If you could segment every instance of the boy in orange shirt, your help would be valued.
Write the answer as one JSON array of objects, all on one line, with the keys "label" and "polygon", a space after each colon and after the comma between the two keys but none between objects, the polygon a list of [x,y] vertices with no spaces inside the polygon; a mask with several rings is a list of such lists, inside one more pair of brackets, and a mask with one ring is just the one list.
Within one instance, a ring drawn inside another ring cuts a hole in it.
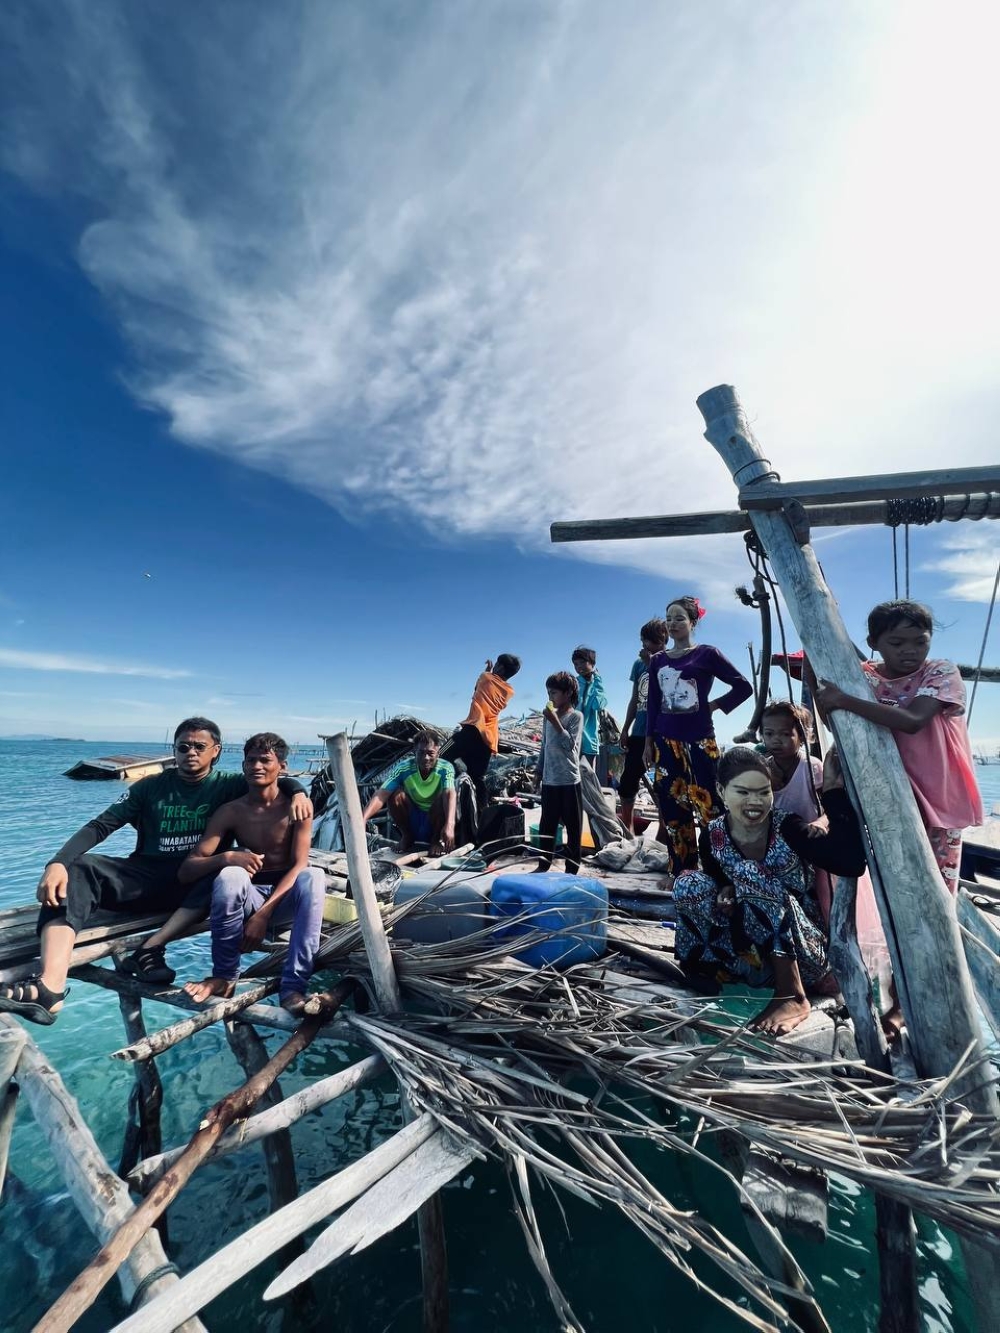
[{"label": "boy in orange shirt", "polygon": [[513,697],[515,690],[507,683],[521,668],[520,658],[510,654],[501,654],[494,662],[488,659],[476,683],[468,715],[449,744],[442,753],[450,762],[463,761],[469,776],[474,783],[480,808],[487,804],[488,798],[483,781],[491,758],[498,752],[498,717]]}]

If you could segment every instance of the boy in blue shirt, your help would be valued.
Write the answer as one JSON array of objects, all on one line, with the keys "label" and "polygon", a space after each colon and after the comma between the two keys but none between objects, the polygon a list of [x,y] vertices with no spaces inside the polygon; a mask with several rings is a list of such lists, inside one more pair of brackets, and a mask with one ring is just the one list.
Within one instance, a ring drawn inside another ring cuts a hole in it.
[{"label": "boy in blue shirt", "polygon": [[583,715],[583,732],[580,755],[594,768],[600,749],[599,726],[599,715],[608,702],[601,677],[596,668],[596,650],[582,644],[573,651],[572,662],[577,674],[577,682],[579,694],[578,711]]}]

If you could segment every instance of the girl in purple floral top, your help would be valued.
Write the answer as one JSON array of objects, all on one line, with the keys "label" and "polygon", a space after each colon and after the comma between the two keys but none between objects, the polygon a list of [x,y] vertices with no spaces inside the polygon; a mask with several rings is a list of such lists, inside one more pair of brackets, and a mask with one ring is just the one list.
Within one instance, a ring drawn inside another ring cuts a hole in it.
[{"label": "girl in purple floral top", "polygon": [[[670,849],[673,875],[698,866],[695,817],[702,825],[719,813],[716,792],[716,768],[719,756],[712,719],[713,711],[730,712],[752,695],[752,685],[714,646],[693,644],[694,629],[705,612],[695,597],[684,595],[667,606],[666,623],[672,644],[650,660],[647,711],[647,739],[644,754],[645,767],[655,765],[655,783],[660,814],[659,838]],[[709,694],[717,679],[731,686],[727,693],[711,701]]]}]

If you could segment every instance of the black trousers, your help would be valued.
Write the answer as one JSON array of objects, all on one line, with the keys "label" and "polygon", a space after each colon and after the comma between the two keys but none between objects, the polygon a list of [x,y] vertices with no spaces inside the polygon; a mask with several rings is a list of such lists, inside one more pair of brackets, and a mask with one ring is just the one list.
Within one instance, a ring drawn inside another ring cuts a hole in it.
[{"label": "black trousers", "polygon": [[554,850],[557,828],[560,823],[564,825],[566,842],[566,872],[572,874],[577,872],[580,866],[583,810],[581,784],[577,783],[570,785],[541,785],[541,810],[539,824],[539,841],[543,864],[550,866]]},{"label": "black trousers", "polygon": [[624,765],[619,780],[618,788],[621,801],[634,802],[637,795],[645,769],[643,758],[646,736],[642,735],[631,735],[627,738]]},{"label": "black trousers", "polygon": [[212,876],[184,886],[178,883],[177,872],[183,857],[138,856],[122,858],[87,853],[69,865],[67,894],[64,905],[58,908],[41,907],[37,927],[39,933],[49,922],[62,921],[79,934],[97,909],[133,913],[169,913],[181,906],[203,906],[208,915]]},{"label": "black trousers", "polygon": [[490,747],[477,728],[470,724],[463,724],[459,732],[442,750],[441,757],[453,763],[458,759],[463,761],[467,772],[475,787],[480,810],[487,804],[487,795],[483,780],[487,771],[492,754]]}]

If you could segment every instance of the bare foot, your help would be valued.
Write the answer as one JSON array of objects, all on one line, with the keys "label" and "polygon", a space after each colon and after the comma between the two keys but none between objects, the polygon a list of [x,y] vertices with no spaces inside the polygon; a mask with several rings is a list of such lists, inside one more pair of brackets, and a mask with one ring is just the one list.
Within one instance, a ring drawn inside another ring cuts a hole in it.
[{"label": "bare foot", "polygon": [[282,996],[280,1001],[281,1007],[291,1014],[297,1016],[303,1013],[306,1005],[306,996],[300,992],[292,991]]},{"label": "bare foot", "polygon": [[905,1020],[900,1006],[897,1004],[881,1016],[880,1022],[887,1041],[890,1045],[897,1041],[905,1028]]},{"label": "bare foot", "polygon": [[780,1036],[790,1032],[807,1018],[811,1011],[811,1006],[805,996],[793,996],[781,997],[775,996],[771,1001],[749,1025],[750,1030],[762,1033],[766,1035]]},{"label": "bare foot", "polygon": [[196,1001],[200,1003],[212,998],[231,998],[235,991],[237,981],[219,978],[210,977],[198,982],[188,982],[183,987],[183,991]]}]

